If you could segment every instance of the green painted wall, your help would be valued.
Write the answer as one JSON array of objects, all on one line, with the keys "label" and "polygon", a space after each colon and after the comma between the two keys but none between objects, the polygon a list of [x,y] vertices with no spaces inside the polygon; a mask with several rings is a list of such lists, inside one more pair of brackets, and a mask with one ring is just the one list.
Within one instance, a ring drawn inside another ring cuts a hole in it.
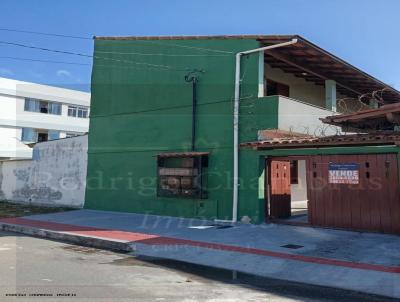
[{"label": "green painted wall", "polygon": [[[176,216],[232,219],[232,184],[233,138],[232,123],[235,59],[234,54],[240,51],[259,47],[259,42],[249,39],[233,40],[167,40],[157,41],[135,40],[95,40],[95,57],[92,78],[92,92],[87,186],[85,207],[91,209],[133,212]],[[156,154],[164,152],[172,152],[189,150],[191,138],[191,84],[185,82],[184,76],[191,69],[202,69],[206,71],[199,77],[198,90],[198,106],[196,151],[210,151],[208,186],[209,198],[201,200],[173,198],[160,198],[156,196]],[[256,140],[258,129],[273,129],[277,127],[277,111],[278,101],[276,97],[257,98],[258,68],[258,54],[242,58],[242,68],[240,142]],[[239,217],[246,215],[252,217],[254,223],[264,221],[264,204],[259,199],[258,181],[260,172],[258,154],[251,150],[242,150],[240,154],[240,190]],[[220,50],[216,53],[204,49]]]}]

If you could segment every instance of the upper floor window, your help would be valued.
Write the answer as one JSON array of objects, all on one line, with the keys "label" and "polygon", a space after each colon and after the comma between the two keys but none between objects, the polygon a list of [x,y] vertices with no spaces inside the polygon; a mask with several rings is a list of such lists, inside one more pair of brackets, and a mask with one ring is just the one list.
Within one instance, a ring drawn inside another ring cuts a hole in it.
[{"label": "upper floor window", "polygon": [[22,128],[21,139],[22,142],[27,143],[31,143],[42,142],[51,140],[55,140],[60,138],[60,131],[56,130],[45,130],[29,128]]},{"label": "upper floor window", "polygon": [[48,105],[48,113],[50,114],[61,115],[61,104],[57,103],[55,103],[49,102]]},{"label": "upper floor window", "polygon": [[60,138],[60,131],[54,130],[49,130],[48,133],[48,140],[55,140]]},{"label": "upper floor window", "polygon": [[34,129],[30,128],[22,128],[21,141],[23,142],[27,142],[31,143],[33,142],[37,142],[37,133]]},{"label": "upper floor window", "polygon": [[69,106],[68,107],[68,116],[82,118],[87,118],[88,116],[88,109],[87,107]]},{"label": "upper floor window", "polygon": [[268,96],[275,95],[279,95],[287,97],[289,97],[290,91],[290,89],[288,85],[281,83],[268,79],[266,79],[266,95]]},{"label": "upper floor window", "polygon": [[82,133],[74,132],[67,132],[65,137],[68,138],[74,137],[82,135]]},{"label": "upper floor window", "polygon": [[52,102],[46,101],[30,98],[25,98],[25,102],[24,109],[26,111],[33,112],[37,112],[46,114],[61,115],[61,104],[59,103]]}]

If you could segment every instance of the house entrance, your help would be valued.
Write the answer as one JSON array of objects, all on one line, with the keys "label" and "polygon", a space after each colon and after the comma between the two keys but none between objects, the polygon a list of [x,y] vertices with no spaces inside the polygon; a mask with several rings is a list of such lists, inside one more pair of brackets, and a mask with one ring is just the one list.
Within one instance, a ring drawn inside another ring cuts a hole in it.
[{"label": "house entrance", "polygon": [[266,192],[268,192],[267,197],[266,216],[271,219],[291,222],[308,223],[308,205],[307,192],[306,169],[306,160],[303,158],[277,158],[267,161],[268,178]]}]

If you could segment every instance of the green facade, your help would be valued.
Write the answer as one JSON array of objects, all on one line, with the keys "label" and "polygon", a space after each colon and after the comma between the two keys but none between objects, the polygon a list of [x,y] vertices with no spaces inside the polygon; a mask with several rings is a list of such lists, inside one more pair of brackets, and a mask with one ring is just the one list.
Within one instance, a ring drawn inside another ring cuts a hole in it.
[{"label": "green facade", "polygon": [[[174,216],[228,219],[232,219],[233,105],[235,58],[237,52],[260,47],[259,42],[251,39],[203,40],[97,40],[95,42],[95,56],[92,78],[92,98],[89,143],[88,175],[85,207],[91,209],[143,213]],[[157,197],[156,187],[157,167],[156,155],[165,152],[189,151],[191,142],[192,104],[192,86],[183,79],[189,70],[205,70],[199,77],[198,90],[196,151],[210,152],[208,172],[208,198],[199,200],[184,198],[165,198]],[[258,98],[258,54],[242,58],[242,70],[240,132],[240,142],[256,141],[258,129],[276,129],[278,122],[278,97]],[[256,223],[264,221],[264,202],[259,199],[259,158],[255,151],[245,149],[240,151],[240,166],[239,217],[248,216]]]}]

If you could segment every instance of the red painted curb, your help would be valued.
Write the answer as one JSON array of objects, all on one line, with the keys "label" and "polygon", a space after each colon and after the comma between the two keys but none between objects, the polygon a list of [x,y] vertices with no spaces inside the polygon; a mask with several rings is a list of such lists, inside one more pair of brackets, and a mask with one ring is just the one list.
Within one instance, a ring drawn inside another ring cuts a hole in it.
[{"label": "red painted curb", "polygon": [[41,221],[34,220],[23,218],[7,218],[5,219],[0,219],[0,223],[2,222],[16,225],[20,225],[41,228],[54,231],[66,232],[89,236],[94,236],[99,237],[119,240],[123,240],[127,242],[134,242],[149,239],[160,236],[147,234],[105,229],[89,227],[57,223]]},{"label": "red painted curb", "polygon": [[128,242],[135,242],[150,245],[184,245],[219,250],[259,255],[283,259],[317,264],[337,266],[349,268],[400,274],[400,267],[396,266],[387,266],[365,263],[308,256],[278,252],[266,250],[221,244],[166,237],[156,235],[141,233],[122,231],[80,226],[49,222],[39,221],[23,218],[7,218],[5,219],[0,219],[0,222],[18,225],[35,227],[55,231],[60,231],[89,236],[93,236],[111,239],[124,240]]}]

